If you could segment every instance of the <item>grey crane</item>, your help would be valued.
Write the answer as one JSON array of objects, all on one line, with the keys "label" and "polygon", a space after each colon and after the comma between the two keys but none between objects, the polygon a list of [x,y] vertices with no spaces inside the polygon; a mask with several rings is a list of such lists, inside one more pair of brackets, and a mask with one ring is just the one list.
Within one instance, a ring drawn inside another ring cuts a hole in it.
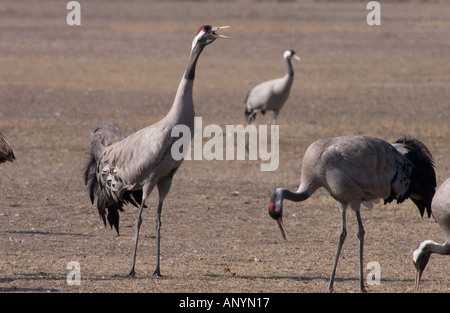
[{"label": "grey crane", "polygon": [[413,261],[416,269],[415,286],[415,290],[418,291],[421,277],[432,253],[443,255],[450,255],[450,178],[448,178],[437,190],[432,201],[432,212],[433,216],[446,237],[446,241],[443,245],[430,240],[423,241],[413,253]]},{"label": "grey crane", "polygon": [[286,240],[282,217],[283,209],[283,200],[286,199],[297,202],[307,200],[319,187],[324,187],[334,199],[338,200],[341,213],[342,228],[329,284],[328,291],[332,293],[336,269],[341,249],[347,234],[346,227],[346,210],[349,205],[355,212],[357,218],[358,228],[357,236],[360,242],[360,292],[365,292],[363,273],[363,250],[365,233],[360,214],[361,203],[369,207],[380,199],[384,199],[385,204],[396,200],[398,204],[409,198],[416,204],[422,217],[426,209],[429,218],[431,211],[431,201],[435,191],[436,181],[432,155],[425,145],[415,138],[404,137],[391,144],[376,138],[365,136],[344,136],[317,140],[309,146],[305,153],[302,165],[301,178],[301,183],[297,191],[293,192],[283,188],[277,188],[270,198],[269,209],[270,216],[276,220],[283,236]]},{"label": "grey crane", "polygon": [[[102,128],[94,133],[91,145],[91,157],[85,168],[84,176],[89,188],[91,199],[93,195],[97,196],[97,208],[104,221],[105,208],[108,208],[108,221],[116,224],[118,230],[118,214],[123,204],[130,202],[139,207],[136,223],[135,240],[130,275],[135,276],[135,264],[140,228],[142,221],[141,215],[147,198],[156,185],[159,193],[159,202],[155,221],[156,227],[157,261],[154,276],[161,276],[160,269],[160,235],[162,206],[171,186],[172,180],[183,160],[176,160],[172,157],[171,150],[172,146],[177,139],[171,135],[172,129],[178,125],[184,125],[189,127],[192,137],[194,133],[194,120],[193,85],[197,61],[204,48],[219,38],[228,38],[216,32],[229,26],[215,27],[208,25],[203,25],[199,29],[192,43],[190,55],[187,66],[178,88],[172,107],[166,116],[158,122],[140,130],[125,138],[117,128]],[[104,135],[108,140],[98,145],[98,138]]]},{"label": "grey crane", "polygon": [[12,161],[16,158],[15,157],[14,153],[10,145],[2,133],[0,131],[0,164],[5,162],[7,161],[14,162]]},{"label": "grey crane", "polygon": [[259,84],[247,92],[245,100],[245,116],[249,125],[255,118],[258,111],[264,115],[266,111],[270,110],[274,112],[273,120],[273,124],[276,124],[277,117],[281,108],[282,108],[289,96],[290,91],[294,78],[294,71],[291,62],[292,57],[296,60],[300,61],[300,57],[297,56],[293,50],[286,50],[283,55],[285,62],[286,62],[288,71],[284,77],[264,82]]}]

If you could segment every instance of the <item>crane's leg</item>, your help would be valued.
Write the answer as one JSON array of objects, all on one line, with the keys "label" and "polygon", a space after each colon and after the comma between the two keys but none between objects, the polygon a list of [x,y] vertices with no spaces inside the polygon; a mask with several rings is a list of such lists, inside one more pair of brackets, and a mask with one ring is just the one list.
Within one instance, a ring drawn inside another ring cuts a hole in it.
[{"label": "crane's leg", "polygon": [[276,121],[279,113],[279,111],[274,111],[273,121],[273,125],[276,125]]},{"label": "crane's leg", "polygon": [[274,111],[273,114],[273,125],[276,125],[277,123],[278,113],[280,113],[280,111]]},{"label": "crane's leg", "polygon": [[338,260],[340,255],[341,249],[343,245],[347,234],[346,227],[346,213],[347,203],[340,203],[342,228],[339,241],[338,246],[336,253],[333,267],[330,279],[328,288],[328,292],[331,293],[333,292],[333,285],[337,266]]},{"label": "crane's leg", "polygon": [[136,222],[135,242],[133,254],[132,259],[132,264],[131,269],[129,273],[130,276],[135,276],[135,263],[137,251],[137,247],[139,238],[139,232],[142,221],[142,217],[141,217],[145,203],[146,198],[149,196],[153,189],[155,185],[155,183],[150,183],[143,186],[142,200],[141,203],[137,217]]},{"label": "crane's leg", "polygon": [[176,171],[176,170],[172,173],[172,177],[167,178],[159,181],[157,185],[159,193],[159,203],[156,218],[155,220],[156,232],[157,258],[156,263],[156,268],[153,274],[154,276],[161,277],[160,268],[160,232],[162,223],[161,222],[161,216],[162,208],[164,200],[168,193],[170,189],[172,181],[172,178]]},{"label": "crane's leg", "polygon": [[363,257],[363,253],[364,239],[365,231],[362,222],[360,214],[359,207],[356,211],[355,210],[358,224],[358,231],[357,236],[360,242],[360,291],[363,293],[367,292],[366,291],[364,285],[363,270],[364,272]]},{"label": "crane's leg", "polygon": [[153,276],[161,277],[162,276],[160,272],[160,238],[161,220],[161,214],[163,202],[159,202],[156,219],[155,218],[156,234],[157,254],[156,267],[155,272],[154,270]]}]

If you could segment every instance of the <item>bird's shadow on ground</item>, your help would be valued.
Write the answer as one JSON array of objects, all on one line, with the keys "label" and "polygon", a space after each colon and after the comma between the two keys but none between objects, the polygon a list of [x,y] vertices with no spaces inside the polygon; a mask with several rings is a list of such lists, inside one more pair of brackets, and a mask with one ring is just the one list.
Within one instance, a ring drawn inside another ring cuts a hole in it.
[{"label": "bird's shadow on ground", "polygon": [[[210,277],[221,278],[225,279],[226,278],[249,279],[256,280],[254,279],[277,280],[291,280],[300,282],[305,281],[322,280],[328,282],[330,277],[316,276],[283,276],[279,275],[269,276],[263,276],[257,275],[253,276],[249,275],[233,275],[211,274],[207,274],[204,276]],[[414,279],[402,279],[384,278],[380,281],[385,282],[400,282],[409,283],[414,282]],[[359,277],[345,277],[347,278],[339,277],[335,277],[335,282],[352,281],[359,281]]]}]

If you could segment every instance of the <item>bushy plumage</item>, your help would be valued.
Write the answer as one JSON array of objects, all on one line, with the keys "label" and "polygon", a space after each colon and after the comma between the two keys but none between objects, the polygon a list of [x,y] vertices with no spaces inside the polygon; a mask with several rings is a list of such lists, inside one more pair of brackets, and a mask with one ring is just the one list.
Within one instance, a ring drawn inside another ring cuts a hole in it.
[{"label": "bushy plumage", "polygon": [[14,152],[13,151],[10,145],[6,139],[0,131],[0,164],[6,162],[6,161],[13,162],[13,161],[15,158]]},{"label": "bushy plumage", "polygon": [[116,123],[112,122],[105,122],[98,126],[91,135],[91,146],[88,152],[89,158],[86,163],[83,172],[84,181],[87,188],[92,205],[97,197],[97,210],[105,225],[107,219],[110,226],[115,228],[119,235],[119,211],[123,211],[123,205],[129,203],[130,203],[137,207],[139,206],[142,196],[142,191],[127,192],[121,200],[113,201],[109,198],[105,197],[104,193],[100,187],[97,175],[97,169],[99,160],[107,147],[126,138],[124,134]]},{"label": "bushy plumage", "polygon": [[[421,216],[424,216],[425,209],[427,212],[427,216],[430,217],[432,211],[431,204],[436,188],[436,177],[434,167],[434,162],[431,153],[425,145],[417,139],[405,136],[391,144],[410,161],[412,165],[412,171],[410,175],[410,184],[408,192],[405,199],[409,197],[419,209]],[[389,198],[384,202],[389,202],[393,200]],[[398,198],[396,202],[401,203]]]}]

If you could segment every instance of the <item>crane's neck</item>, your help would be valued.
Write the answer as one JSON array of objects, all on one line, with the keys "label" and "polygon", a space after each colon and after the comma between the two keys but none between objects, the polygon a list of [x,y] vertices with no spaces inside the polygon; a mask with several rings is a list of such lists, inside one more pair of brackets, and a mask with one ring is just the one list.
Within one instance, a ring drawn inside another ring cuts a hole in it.
[{"label": "crane's neck", "polygon": [[450,243],[448,242],[441,244],[434,242],[430,240],[424,248],[423,250],[429,253],[434,253],[442,255],[450,255]]},{"label": "crane's neck", "polygon": [[281,196],[284,200],[285,199],[296,202],[302,201],[306,200],[309,196],[308,192],[293,192],[286,189],[282,189],[280,190]]},{"label": "crane's neck", "polygon": [[193,99],[193,84],[195,76],[195,71],[197,62],[200,55],[203,50],[204,46],[198,44],[193,46],[187,66],[178,88],[172,107],[166,118],[172,121],[176,125],[182,124],[188,126],[191,130],[191,134],[193,134],[194,121],[195,113]]},{"label": "crane's neck", "polygon": [[288,72],[287,71],[287,75],[291,78],[295,77],[294,76],[294,72],[293,67],[291,61],[291,59],[289,58],[285,58],[286,63]]}]

